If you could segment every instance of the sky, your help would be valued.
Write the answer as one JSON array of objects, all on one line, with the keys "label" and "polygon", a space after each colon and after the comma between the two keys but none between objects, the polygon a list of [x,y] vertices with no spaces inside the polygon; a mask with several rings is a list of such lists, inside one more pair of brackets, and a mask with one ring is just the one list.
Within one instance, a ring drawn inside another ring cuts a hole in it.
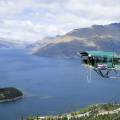
[{"label": "sky", "polygon": [[4,38],[10,40],[16,40],[28,42],[33,42],[41,39],[47,36],[52,37],[58,35],[62,35],[74,29],[79,28],[88,27],[94,24],[105,25],[103,24],[108,24],[116,22],[120,22],[120,0],[0,0],[0,38]]}]

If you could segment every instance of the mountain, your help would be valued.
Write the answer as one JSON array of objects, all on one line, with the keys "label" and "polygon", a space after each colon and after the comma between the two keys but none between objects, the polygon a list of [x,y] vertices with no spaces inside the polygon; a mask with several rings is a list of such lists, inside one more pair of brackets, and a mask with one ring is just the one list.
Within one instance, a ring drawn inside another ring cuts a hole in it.
[{"label": "mountain", "polygon": [[0,48],[25,48],[27,44],[24,42],[16,40],[10,40],[9,38],[9,40],[5,38],[0,38]]},{"label": "mountain", "polygon": [[30,46],[29,47],[34,55],[52,57],[59,57],[72,58],[77,57],[77,52],[87,50],[96,50],[113,51],[120,52],[120,23],[111,23],[113,24],[103,25],[94,25],[90,27],[86,28],[75,29],[62,36],[51,37],[45,38],[42,40],[38,41],[34,44]]}]

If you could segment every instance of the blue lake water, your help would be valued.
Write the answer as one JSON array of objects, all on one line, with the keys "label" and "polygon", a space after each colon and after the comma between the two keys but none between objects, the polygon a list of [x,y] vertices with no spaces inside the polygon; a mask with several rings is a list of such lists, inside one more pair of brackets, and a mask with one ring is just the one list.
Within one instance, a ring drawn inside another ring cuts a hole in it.
[{"label": "blue lake water", "polygon": [[0,120],[20,120],[21,115],[22,116],[26,117],[30,115],[45,115],[62,113],[67,112],[76,111],[88,105],[96,103],[101,103],[115,101],[119,100],[120,92],[120,80],[104,79],[99,76],[93,71],[91,71],[91,80],[89,76],[90,71],[86,68],[80,64],[80,59],[74,60],[76,59],[66,59],[44,58],[31,55],[26,52],[22,50],[10,49],[1,49],[0,52],[0,87],[16,87],[23,91],[25,95],[24,99],[19,100],[15,102],[5,103],[0,103]]}]

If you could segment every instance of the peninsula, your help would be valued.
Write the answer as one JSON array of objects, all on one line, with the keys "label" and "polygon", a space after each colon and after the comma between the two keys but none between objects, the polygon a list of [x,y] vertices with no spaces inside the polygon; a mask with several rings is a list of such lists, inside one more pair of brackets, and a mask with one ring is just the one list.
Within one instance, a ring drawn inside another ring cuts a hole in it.
[{"label": "peninsula", "polygon": [[17,100],[23,97],[23,93],[19,90],[16,88],[12,87],[9,87],[5,88],[0,88],[0,102],[7,102]]}]

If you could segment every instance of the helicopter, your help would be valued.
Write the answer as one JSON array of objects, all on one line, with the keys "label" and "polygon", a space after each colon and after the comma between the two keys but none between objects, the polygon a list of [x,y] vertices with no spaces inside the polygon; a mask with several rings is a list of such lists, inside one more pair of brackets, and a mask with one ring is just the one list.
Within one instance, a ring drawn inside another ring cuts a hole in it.
[{"label": "helicopter", "polygon": [[[97,74],[104,78],[116,78],[114,79],[119,78],[120,80],[120,76],[118,76],[118,71],[120,71],[120,55],[117,54],[113,52],[96,51],[95,51],[82,51],[84,52],[80,52],[81,58],[82,63],[87,66],[94,70]],[[114,72],[114,76],[112,76],[113,74]]]}]

